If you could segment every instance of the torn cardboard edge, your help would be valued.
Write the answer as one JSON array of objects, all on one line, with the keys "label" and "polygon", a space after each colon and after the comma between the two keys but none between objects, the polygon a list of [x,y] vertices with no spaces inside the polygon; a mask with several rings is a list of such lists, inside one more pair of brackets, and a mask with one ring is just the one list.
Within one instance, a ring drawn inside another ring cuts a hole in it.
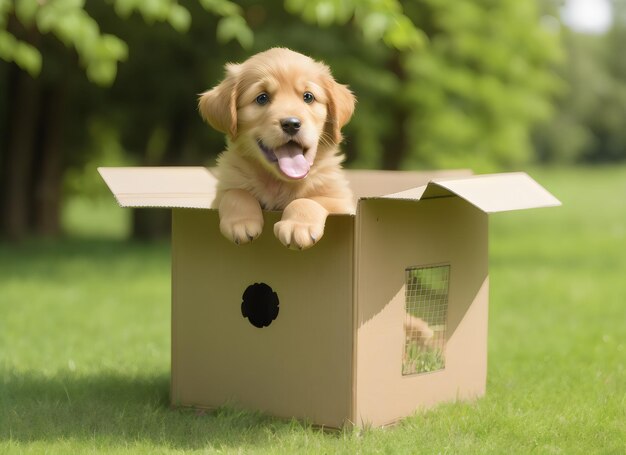
[{"label": "torn cardboard edge", "polygon": [[[429,172],[346,170],[346,175],[351,184],[356,201],[379,198],[415,201],[444,197],[458,196],[486,213],[490,213],[561,205],[560,201],[524,172],[474,175],[468,170],[437,171]],[[99,167],[99,172],[121,207],[134,207],[214,209],[213,205],[216,196],[217,178],[209,169],[202,167]]]}]

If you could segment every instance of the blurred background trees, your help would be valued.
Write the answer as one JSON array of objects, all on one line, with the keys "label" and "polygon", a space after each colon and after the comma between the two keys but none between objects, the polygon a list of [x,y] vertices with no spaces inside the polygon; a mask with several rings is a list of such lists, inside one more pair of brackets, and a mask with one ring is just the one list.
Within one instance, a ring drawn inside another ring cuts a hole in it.
[{"label": "blurred background trees", "polygon": [[626,0],[613,0],[613,25],[606,34],[581,34],[567,28],[562,28],[561,39],[566,57],[562,65],[556,67],[557,73],[562,81],[561,88],[555,100],[555,114],[551,122],[544,123],[534,130],[537,158],[544,162],[586,162],[593,163],[626,161],[626,153],[626,56]]},{"label": "blurred background trees", "polygon": [[[626,36],[626,10],[616,0],[614,28],[606,36],[579,35],[560,25],[557,13],[562,1],[476,0],[271,0],[267,1],[183,0],[0,0],[0,233],[14,239],[33,233],[56,236],[60,231],[60,216],[63,199],[73,194],[95,195],[105,190],[94,169],[102,165],[211,165],[224,146],[223,136],[203,124],[196,111],[197,94],[215,85],[222,78],[224,62],[245,60],[249,55],[273,46],[286,46],[329,63],[337,80],[349,84],[359,100],[355,116],[345,131],[347,166],[390,169],[413,168],[470,167],[479,171],[512,168],[534,161],[547,162],[615,161],[626,159],[626,133],[622,127],[626,102],[626,59],[621,44]],[[132,229],[137,237],[152,237],[167,229],[167,216],[156,211],[136,212]]]}]

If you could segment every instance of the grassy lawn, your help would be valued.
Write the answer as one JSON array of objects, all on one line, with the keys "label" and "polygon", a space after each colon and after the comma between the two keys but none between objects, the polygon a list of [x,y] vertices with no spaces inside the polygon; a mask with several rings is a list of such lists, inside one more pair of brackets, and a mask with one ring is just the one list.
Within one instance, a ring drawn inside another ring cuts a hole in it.
[{"label": "grassy lawn", "polygon": [[301,424],[227,408],[207,413],[169,409],[169,245],[123,242],[125,215],[111,203],[99,204],[94,212],[83,202],[77,202],[67,210],[66,224],[76,235],[60,242],[30,241],[18,246],[0,244],[0,453],[84,454],[89,453],[389,453],[501,453],[626,454],[626,167],[611,168],[538,170],[531,173],[565,203],[564,207],[494,215],[491,224],[491,290],[488,395],[474,403],[447,404],[415,415],[393,428],[329,433]]}]

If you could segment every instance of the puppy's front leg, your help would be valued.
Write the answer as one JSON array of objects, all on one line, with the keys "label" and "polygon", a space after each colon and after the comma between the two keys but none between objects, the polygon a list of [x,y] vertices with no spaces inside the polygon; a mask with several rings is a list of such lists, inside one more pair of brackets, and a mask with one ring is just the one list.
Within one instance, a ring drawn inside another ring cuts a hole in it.
[{"label": "puppy's front leg", "polygon": [[293,200],[284,210],[281,221],[274,224],[274,232],[276,237],[287,247],[293,249],[305,249],[310,247],[320,240],[323,235],[326,218],[329,213],[350,213],[353,209],[350,202],[339,199],[324,197],[314,197],[309,199],[305,198]]},{"label": "puppy's front leg", "polygon": [[248,243],[255,239],[261,234],[264,222],[261,208],[259,203],[249,192],[239,189],[232,189],[224,192],[221,198],[219,206],[220,226],[220,230],[225,237],[230,240],[239,245]]},{"label": "puppy's front leg", "polygon": [[274,233],[281,243],[289,248],[302,250],[311,247],[322,237],[326,218],[329,212],[318,203],[311,199],[302,198],[294,200],[284,209],[281,221],[277,222],[274,226]]}]

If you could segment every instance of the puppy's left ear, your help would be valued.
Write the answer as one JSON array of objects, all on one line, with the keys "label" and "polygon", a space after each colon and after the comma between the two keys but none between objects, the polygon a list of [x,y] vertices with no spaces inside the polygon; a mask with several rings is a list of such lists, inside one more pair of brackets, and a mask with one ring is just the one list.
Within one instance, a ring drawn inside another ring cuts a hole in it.
[{"label": "puppy's left ear", "polygon": [[333,78],[329,77],[325,85],[328,98],[328,132],[335,143],[339,144],[342,140],[341,129],[344,125],[348,123],[354,111],[356,98],[346,85],[339,84]]},{"label": "puppy's left ear", "polygon": [[237,135],[237,85],[239,65],[229,64],[226,67],[226,75],[223,81],[218,85],[212,89],[201,94],[198,105],[201,116],[208,123],[216,130],[229,135],[234,139]]}]

